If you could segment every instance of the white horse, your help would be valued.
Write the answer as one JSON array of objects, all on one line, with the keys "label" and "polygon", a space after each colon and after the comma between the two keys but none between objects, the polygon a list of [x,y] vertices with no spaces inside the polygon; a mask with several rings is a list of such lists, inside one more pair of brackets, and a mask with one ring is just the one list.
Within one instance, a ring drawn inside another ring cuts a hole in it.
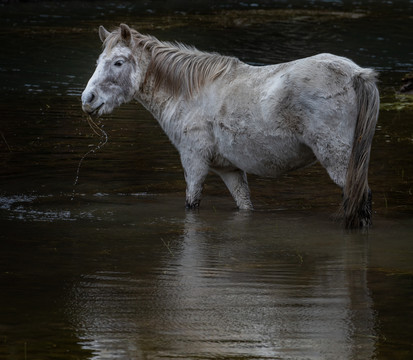
[{"label": "white horse", "polygon": [[105,48],[97,61],[97,67],[82,95],[83,111],[96,116],[108,113],[121,104],[136,99],[152,113],[179,152],[187,184],[186,195],[186,208],[199,207],[203,184],[209,170],[220,175],[240,209],[252,209],[246,173],[251,173],[261,176],[276,177],[285,172],[307,166],[318,160],[325,168],[333,181],[343,189],[342,212],[347,229],[371,225],[371,195],[367,180],[371,145],[379,110],[379,94],[376,85],[376,72],[359,67],[349,59],[328,54],[322,54],[286,63],[259,67],[246,64],[235,58],[205,52],[177,43],[162,42],[151,36],[143,35],[122,23],[119,28],[110,33],[101,26],[98,32]]}]

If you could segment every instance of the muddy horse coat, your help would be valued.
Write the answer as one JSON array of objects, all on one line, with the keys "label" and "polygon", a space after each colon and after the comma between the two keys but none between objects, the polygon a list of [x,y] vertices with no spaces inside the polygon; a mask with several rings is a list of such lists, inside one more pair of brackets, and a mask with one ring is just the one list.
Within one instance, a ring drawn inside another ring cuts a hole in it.
[{"label": "muddy horse coat", "polygon": [[327,171],[333,181],[343,189],[342,212],[346,228],[356,228],[371,225],[371,195],[367,180],[371,145],[379,110],[379,94],[376,85],[376,73],[370,69],[361,68],[349,59],[328,54],[322,54],[282,64],[263,66],[251,66],[235,58],[205,52],[177,43],[162,42],[151,36],[143,35],[121,23],[119,28],[110,33],[100,26],[99,34],[104,46],[95,71],[82,95],[82,105],[85,112],[97,116],[108,113],[123,103],[136,99],[152,113],[179,152],[186,180],[186,207],[191,208],[199,207],[203,184],[209,169],[221,176],[240,209],[252,209],[246,173],[275,178],[282,173],[309,165],[318,160]]}]

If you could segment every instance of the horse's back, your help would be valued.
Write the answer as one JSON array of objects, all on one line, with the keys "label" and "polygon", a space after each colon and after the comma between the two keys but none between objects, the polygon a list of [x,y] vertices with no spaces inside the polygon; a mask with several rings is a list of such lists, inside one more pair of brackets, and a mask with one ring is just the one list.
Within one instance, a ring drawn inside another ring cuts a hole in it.
[{"label": "horse's back", "polygon": [[[324,131],[328,132],[335,131],[339,137],[352,138],[357,114],[357,100],[352,78],[364,70],[349,59],[329,54],[320,54],[281,65],[282,75],[279,71],[275,77],[276,85],[272,84],[267,87],[274,89],[272,93],[267,93],[264,107],[266,111],[266,116],[270,117],[301,137],[309,131]],[[271,83],[270,77],[267,81]],[[277,71],[277,66],[273,69]]]}]

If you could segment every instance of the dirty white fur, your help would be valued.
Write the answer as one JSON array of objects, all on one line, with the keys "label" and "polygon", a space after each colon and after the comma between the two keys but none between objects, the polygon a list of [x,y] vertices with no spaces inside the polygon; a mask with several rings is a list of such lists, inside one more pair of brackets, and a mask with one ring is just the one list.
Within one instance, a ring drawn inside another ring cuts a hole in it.
[{"label": "dirty white fur", "polygon": [[100,35],[105,47],[98,61],[96,70],[82,95],[83,109],[90,113],[107,114],[122,103],[135,99],[141,102],[154,116],[179,152],[187,184],[186,203],[189,208],[199,206],[203,184],[209,169],[220,175],[240,209],[252,209],[246,173],[269,177],[276,177],[285,172],[312,164],[317,160],[325,167],[332,180],[341,187],[345,187],[347,170],[352,149],[356,123],[359,112],[357,94],[352,81],[357,77],[373,82],[375,76],[373,70],[361,68],[348,59],[328,54],[323,54],[287,63],[260,67],[248,65],[236,59],[202,52],[182,45],[162,42],[152,37],[143,35],[122,24],[119,29],[111,33],[100,27]]}]

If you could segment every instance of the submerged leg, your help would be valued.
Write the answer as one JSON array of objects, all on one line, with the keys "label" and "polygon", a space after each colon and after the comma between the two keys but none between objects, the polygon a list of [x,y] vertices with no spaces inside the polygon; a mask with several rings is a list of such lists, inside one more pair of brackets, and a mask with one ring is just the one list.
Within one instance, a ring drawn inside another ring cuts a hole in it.
[{"label": "submerged leg", "polygon": [[206,177],[208,173],[209,167],[206,162],[199,158],[191,157],[192,153],[190,156],[181,156],[181,161],[184,169],[184,173],[187,187],[186,188],[186,208],[191,209],[198,208],[200,204],[202,193],[203,184]]},{"label": "submerged leg", "polygon": [[213,169],[222,179],[226,185],[234,199],[239,209],[244,210],[252,210],[253,208],[252,203],[250,199],[250,193],[247,180],[246,173],[238,169],[234,170],[219,170]]}]

